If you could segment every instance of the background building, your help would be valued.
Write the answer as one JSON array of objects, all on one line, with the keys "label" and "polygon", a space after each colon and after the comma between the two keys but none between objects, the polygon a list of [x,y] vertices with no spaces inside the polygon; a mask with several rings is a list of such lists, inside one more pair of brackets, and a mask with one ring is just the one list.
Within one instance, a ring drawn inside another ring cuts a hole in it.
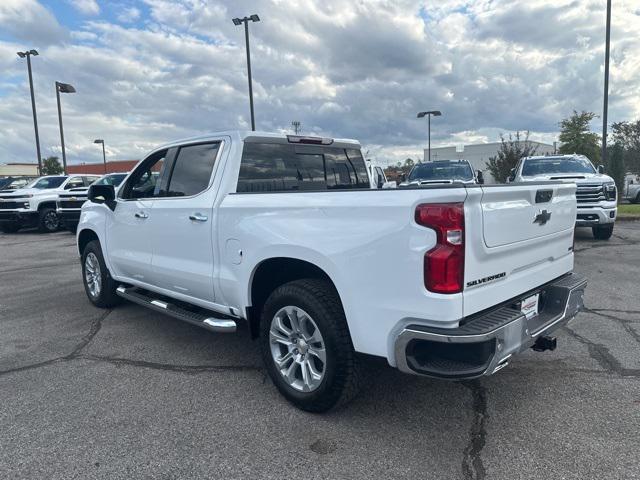
[{"label": "background building", "polygon": [[[494,183],[494,179],[487,170],[486,164],[489,160],[489,158],[497,155],[501,145],[500,142],[478,144],[451,146],[447,147],[431,148],[431,161],[441,160],[462,159],[469,161],[475,170],[481,170],[486,183]],[[554,145],[528,140],[529,144],[537,147],[536,154],[539,155],[551,154],[555,153],[555,149]],[[424,149],[424,158],[428,159],[428,150]]]},{"label": "background building", "polygon": [[8,163],[6,164],[0,164],[0,177],[19,176],[38,176],[38,165],[34,163]]},{"label": "background building", "polygon": [[[105,174],[105,165],[102,163],[82,163],[84,164],[68,165],[66,171],[70,174]],[[137,164],[139,160],[120,160],[116,161],[108,161],[106,165],[106,173],[125,173],[130,171]]]}]

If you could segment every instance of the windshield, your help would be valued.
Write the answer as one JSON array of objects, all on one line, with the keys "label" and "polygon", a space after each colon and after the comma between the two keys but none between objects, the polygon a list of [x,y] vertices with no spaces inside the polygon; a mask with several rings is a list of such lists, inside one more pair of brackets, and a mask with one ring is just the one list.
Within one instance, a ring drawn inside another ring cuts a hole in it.
[{"label": "windshield", "polygon": [[114,174],[112,175],[105,176],[100,179],[93,184],[97,185],[112,185],[115,187],[119,186],[127,174]]},{"label": "windshield", "polygon": [[421,163],[415,166],[412,170],[409,176],[409,181],[428,180],[457,180],[468,181],[473,180],[473,172],[468,162],[459,162],[455,161],[447,162],[438,162]]},{"label": "windshield", "polygon": [[51,189],[60,187],[67,177],[61,176],[59,177],[44,177],[37,179],[28,186],[29,188],[44,189]]},{"label": "windshield", "polygon": [[567,174],[586,173],[591,174],[596,172],[590,161],[585,158],[575,157],[546,157],[542,158],[526,159],[523,164],[522,175],[526,177],[553,174]]}]

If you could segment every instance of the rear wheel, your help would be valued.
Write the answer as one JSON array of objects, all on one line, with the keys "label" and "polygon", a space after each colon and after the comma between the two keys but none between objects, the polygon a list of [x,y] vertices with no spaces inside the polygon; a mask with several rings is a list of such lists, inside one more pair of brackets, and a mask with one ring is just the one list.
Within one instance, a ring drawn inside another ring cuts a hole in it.
[{"label": "rear wheel", "polygon": [[611,225],[598,226],[592,227],[593,237],[600,240],[608,240],[612,236],[614,225],[610,224]]},{"label": "rear wheel", "polygon": [[285,398],[300,409],[312,412],[323,412],[351,400],[358,392],[361,380],[360,365],[352,344],[342,306],[334,287],[328,281],[317,279],[305,279],[291,282],[279,287],[270,295],[263,308],[260,327],[260,340],[263,359],[274,384]]},{"label": "rear wheel", "polygon": [[20,225],[17,223],[6,223],[1,226],[0,225],[0,230],[5,233],[13,233],[17,232],[20,228]]},{"label": "rear wheel", "polygon": [[60,223],[56,210],[50,207],[46,207],[39,210],[38,230],[43,233],[53,233],[59,229]]},{"label": "rear wheel", "polygon": [[110,308],[120,303],[122,299],[116,294],[118,284],[112,279],[104,261],[99,241],[95,240],[88,243],[83,252],[82,259],[82,268],[83,280],[85,291],[90,301],[96,306],[102,308]]}]

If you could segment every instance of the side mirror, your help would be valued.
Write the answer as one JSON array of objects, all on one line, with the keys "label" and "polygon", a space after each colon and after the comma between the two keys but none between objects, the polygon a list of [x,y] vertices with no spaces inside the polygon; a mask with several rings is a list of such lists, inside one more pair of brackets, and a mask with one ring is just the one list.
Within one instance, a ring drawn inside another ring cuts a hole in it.
[{"label": "side mirror", "polygon": [[404,173],[400,176],[401,182],[406,182],[407,178],[406,174]]},{"label": "side mirror", "polygon": [[478,170],[476,174],[477,176],[477,180],[478,184],[484,184],[483,172],[479,170]]},{"label": "side mirror", "polygon": [[382,175],[378,174],[377,175],[377,188],[380,189],[383,187],[384,183],[384,179]]},{"label": "side mirror", "polygon": [[598,173],[603,174],[605,173],[605,169],[604,165],[598,165],[597,169],[598,171]]},{"label": "side mirror", "polygon": [[115,189],[113,185],[90,185],[88,192],[88,200],[94,203],[102,204],[106,204],[112,211],[115,209],[116,202],[115,201]]},{"label": "side mirror", "polygon": [[515,180],[516,170],[517,169],[514,168],[510,169],[510,174],[507,181],[512,182]]}]

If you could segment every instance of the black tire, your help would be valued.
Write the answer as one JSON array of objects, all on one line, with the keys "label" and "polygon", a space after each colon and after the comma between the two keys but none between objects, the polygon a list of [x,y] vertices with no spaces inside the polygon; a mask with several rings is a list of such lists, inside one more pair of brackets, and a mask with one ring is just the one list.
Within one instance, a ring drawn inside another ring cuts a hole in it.
[{"label": "black tire", "polygon": [[20,224],[16,223],[5,223],[0,226],[0,230],[4,233],[13,233],[17,232],[21,228]]},{"label": "black tire", "polygon": [[640,204],[640,193],[639,191],[635,199],[636,200],[631,201],[633,202],[631,203]]},{"label": "black tire", "polygon": [[[269,374],[281,394],[296,407],[309,412],[323,412],[346,403],[356,396],[362,383],[362,372],[360,363],[352,344],[344,312],[339,297],[332,284],[327,281],[319,279],[301,279],[282,285],[270,294],[262,310],[260,326],[260,341],[263,359]],[[270,336],[271,325],[275,315],[288,305],[301,309],[311,317],[322,337],[326,359],[324,366],[322,379],[314,390],[306,392],[297,390],[286,381],[277,366],[273,357]]]},{"label": "black tire", "polygon": [[593,237],[599,240],[609,240],[612,235],[614,226],[612,223],[608,225],[600,226],[596,226],[592,227]]},{"label": "black tire", "polygon": [[[121,297],[117,296],[116,291],[119,284],[112,279],[103,258],[99,241],[94,239],[86,245],[82,255],[82,276],[84,288],[88,298],[96,306],[102,308],[110,308],[117,305],[122,301]],[[99,269],[97,273],[100,279],[100,288],[95,295],[88,283],[87,268],[88,270],[87,258],[91,256],[93,262],[97,261]]]},{"label": "black tire", "polygon": [[50,207],[45,207],[39,210],[38,227],[38,231],[42,233],[52,233],[57,231],[60,226],[60,222],[59,218],[55,209]]}]

